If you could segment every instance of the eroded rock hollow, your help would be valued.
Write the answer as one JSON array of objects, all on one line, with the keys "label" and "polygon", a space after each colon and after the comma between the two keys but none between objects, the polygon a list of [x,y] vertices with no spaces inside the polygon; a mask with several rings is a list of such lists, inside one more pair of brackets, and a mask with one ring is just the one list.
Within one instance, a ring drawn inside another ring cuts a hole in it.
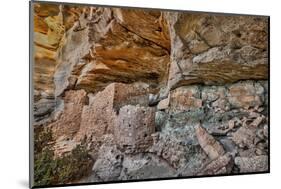
[{"label": "eroded rock hollow", "polygon": [[[91,163],[87,164],[86,171],[66,181],[67,183],[80,182],[96,182],[121,180],[195,176],[200,175],[231,174],[250,172],[266,172],[268,168],[268,67],[268,18],[260,16],[247,16],[183,12],[173,12],[144,9],[112,8],[38,3],[34,5],[34,69],[33,73],[34,95],[34,130],[49,130],[52,134],[52,139],[44,145],[54,151],[53,159],[72,154],[77,145],[86,144],[86,149]],[[56,178],[49,183],[54,184],[65,182]],[[39,176],[37,182],[41,184]]]}]

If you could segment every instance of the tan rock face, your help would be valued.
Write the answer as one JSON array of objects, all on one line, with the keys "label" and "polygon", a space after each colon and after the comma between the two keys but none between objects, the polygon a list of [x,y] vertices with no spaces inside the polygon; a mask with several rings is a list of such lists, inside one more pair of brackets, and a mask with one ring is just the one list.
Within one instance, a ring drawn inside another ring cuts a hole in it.
[{"label": "tan rock face", "polygon": [[149,10],[138,10],[126,9],[122,9],[118,8],[120,9],[115,9],[114,12],[119,23],[124,26],[138,35],[155,43],[160,46],[169,51],[170,49],[170,39],[167,22],[164,18],[162,13],[158,11]]},{"label": "tan rock face", "polygon": [[159,110],[163,110],[168,108],[170,103],[170,93],[167,98],[162,100],[158,103],[157,108]]},{"label": "tan rock face", "polygon": [[[76,88],[82,88],[94,92],[103,88],[111,82],[117,82],[130,83],[136,81],[143,81],[154,84],[158,84],[165,76],[169,61],[169,46],[170,42],[166,24],[162,19],[161,12],[157,11],[146,12],[136,10],[106,9],[96,9],[100,11],[101,17],[93,18],[89,22],[89,39],[92,46],[89,50],[90,53],[81,58],[86,60],[84,64],[75,66],[73,73],[77,78]],[[140,22],[132,22],[136,19]],[[147,26],[143,30],[143,25]]]},{"label": "tan rock face", "polygon": [[[138,11],[104,8],[91,8],[67,5],[63,6],[54,5],[45,3],[47,4],[35,4],[34,27],[34,73],[35,101],[40,100],[42,98],[54,99],[62,94],[65,89],[83,89],[89,92],[96,92],[101,90],[111,83],[116,82],[130,83],[138,81],[142,81],[159,88],[157,83],[165,83],[164,78],[167,77],[167,70],[169,63],[169,58],[170,42],[167,23],[160,11]],[[139,25],[136,26],[136,22],[131,22],[135,19],[140,20]],[[150,26],[143,30],[142,24]]]},{"label": "tan rock face", "polygon": [[181,110],[185,110],[189,109],[193,110],[202,107],[202,101],[199,96],[199,91],[197,87],[181,87],[183,88],[178,88],[173,91],[171,91],[170,104],[171,102],[171,109]]},{"label": "tan rock face", "polygon": [[40,93],[46,93],[45,96],[54,96],[54,92],[55,88],[53,77],[57,66],[59,62],[58,57],[60,52],[60,48],[63,42],[65,33],[74,23],[75,19],[77,20],[77,16],[81,13],[82,8],[76,8],[69,6],[60,6],[53,4],[34,4],[34,44],[34,73],[33,78],[35,90],[37,90],[39,97],[44,95]]},{"label": "tan rock face", "polygon": [[250,83],[247,83],[243,85],[234,85],[229,88],[229,100],[231,104],[237,107],[257,106],[258,106],[262,105],[262,101],[261,96],[264,91],[263,87],[258,85],[254,86],[254,85]]},{"label": "tan rock face", "polygon": [[[37,51],[43,51],[42,56],[52,57],[54,64],[46,63],[43,66],[48,66],[46,76],[50,84],[49,88],[52,89],[51,94],[54,94],[54,88],[56,88],[56,95],[60,95],[63,90],[69,86],[84,89],[95,92],[102,89],[111,82],[121,82],[130,83],[136,81],[144,81],[156,84],[162,80],[165,75],[169,61],[169,39],[167,33],[167,27],[159,11],[155,11],[148,14],[142,11],[131,11],[104,9],[102,8],[94,9],[95,12],[99,12],[100,16],[89,17],[86,19],[82,16],[88,13],[81,13],[80,9],[70,8],[66,7],[62,12],[57,19],[51,18],[47,21],[56,29],[58,28],[57,20],[66,19],[66,23],[58,23],[68,29],[65,36],[61,42],[61,31],[59,36],[54,36],[52,40],[56,39],[55,51],[47,51],[41,48]],[[143,18],[141,20],[152,27],[141,33],[146,36],[138,35],[140,32],[140,27],[135,27],[131,32],[132,23],[128,20],[124,21],[117,17],[123,14],[132,14],[134,18]],[[37,37],[43,43],[49,44],[51,37],[41,35]],[[38,77],[38,82],[43,81],[42,76]],[[68,77],[73,78],[74,84],[69,81]],[[42,68],[41,61],[39,61],[38,67]],[[55,74],[55,87],[52,79]],[[43,73],[39,70],[34,72],[37,73]],[[59,43],[61,43],[61,51],[59,48]],[[73,23],[73,27],[70,27],[70,23]],[[134,30],[138,30],[136,35]],[[92,40],[95,35],[95,41]],[[79,17],[79,22],[73,22],[78,20]],[[42,22],[35,21],[40,24]],[[156,31],[157,27],[159,31]],[[149,63],[154,62],[154,64]]]},{"label": "tan rock face", "polygon": [[176,88],[180,86],[194,84],[202,84],[213,85],[236,82],[240,80],[259,79],[268,79],[267,44],[267,19],[262,17],[252,18],[254,17],[239,17],[198,14],[198,15],[186,13],[172,14],[168,12],[166,16],[169,21],[172,45],[171,56],[172,54],[168,86],[168,90]]},{"label": "tan rock face", "polygon": [[33,73],[34,95],[34,127],[51,128],[54,138],[50,144],[56,157],[68,153],[82,141],[87,144],[88,156],[95,160],[91,175],[80,182],[95,182],[151,178],[242,173],[256,171],[267,171],[268,167],[269,134],[268,115],[268,95],[269,91],[268,80],[268,17],[252,16],[244,16],[183,12],[174,12],[143,9],[133,9],[39,3],[34,3],[34,68]]}]

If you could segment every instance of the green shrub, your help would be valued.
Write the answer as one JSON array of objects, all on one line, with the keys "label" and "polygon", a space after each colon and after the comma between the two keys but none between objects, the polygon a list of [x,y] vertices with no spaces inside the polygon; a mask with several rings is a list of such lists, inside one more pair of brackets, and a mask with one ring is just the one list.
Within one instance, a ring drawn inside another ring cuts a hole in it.
[{"label": "green shrub", "polygon": [[66,184],[79,179],[89,174],[93,165],[93,161],[90,156],[87,147],[87,143],[85,139],[73,149],[70,153],[66,154],[59,158],[55,158],[53,149],[50,143],[52,140],[52,135],[50,130],[40,130],[35,136],[35,148],[36,154],[35,152],[34,175],[35,185],[38,186],[49,185],[62,184]]},{"label": "green shrub", "polygon": [[53,142],[53,138],[52,134],[51,129],[44,129],[44,127],[36,127],[34,130],[34,153],[37,154],[41,152],[42,152],[43,148],[48,146],[49,143]]}]

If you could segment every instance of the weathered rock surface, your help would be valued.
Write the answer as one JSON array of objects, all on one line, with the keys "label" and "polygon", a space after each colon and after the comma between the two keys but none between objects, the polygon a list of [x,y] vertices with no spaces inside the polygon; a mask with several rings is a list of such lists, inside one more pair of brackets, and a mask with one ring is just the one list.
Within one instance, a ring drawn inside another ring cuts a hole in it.
[{"label": "weathered rock surface", "polygon": [[[126,123],[131,125],[132,128],[147,124],[148,129],[154,122],[154,115],[152,109],[147,108],[148,111],[146,112],[145,108],[138,110],[135,114],[136,118],[134,119],[130,117],[135,113],[122,109],[120,114],[120,107],[127,105],[139,105],[148,106],[148,95],[149,89],[144,85],[140,83],[132,84],[113,83],[109,85],[103,90],[94,95],[88,95],[89,101],[87,106],[86,104],[83,108],[80,127],[79,131],[76,136],[77,140],[80,140],[84,138],[84,136],[91,137],[92,133],[97,140],[105,134],[114,133],[119,137],[117,133],[124,129],[128,126],[122,125]],[[146,114],[141,118],[136,116],[140,111],[142,114],[143,110]],[[149,139],[149,133],[153,133],[153,126],[150,127],[152,128],[147,130],[147,136]],[[128,123],[128,121],[132,121],[132,123]],[[145,130],[147,125],[144,125]],[[135,135],[130,137],[132,138],[136,136]],[[148,121],[142,121],[146,119]]]},{"label": "weathered rock surface", "polygon": [[122,107],[119,111],[117,117],[116,124],[114,129],[114,133],[118,146],[128,152],[128,151],[132,153],[137,152],[145,151],[152,143],[152,139],[151,134],[155,132],[155,108],[128,105]]},{"label": "weathered rock surface", "polygon": [[[35,86],[34,84],[34,89],[38,91],[40,98],[42,92],[46,93],[47,96],[53,96],[55,87],[54,85],[52,76],[55,71],[55,67],[57,64],[57,56],[59,43],[63,36],[64,31],[62,10],[56,5],[43,5],[39,4],[34,7],[35,8],[34,25],[34,60],[35,58],[33,79]],[[45,9],[45,11],[42,10]]]},{"label": "weathered rock surface", "polygon": [[43,123],[48,121],[48,119],[52,118],[56,119],[60,114],[62,111],[64,107],[64,101],[61,99],[60,98],[56,99],[50,98],[52,99],[45,98],[43,98],[34,103],[34,125],[38,125],[43,124]]},{"label": "weathered rock surface", "polygon": [[86,99],[86,92],[83,90],[77,90],[75,91],[66,91],[64,98],[63,96],[64,102],[64,109],[62,113],[57,120],[56,120],[47,126],[51,128],[52,128],[54,134],[54,138],[59,138],[57,137],[65,136],[66,140],[68,138],[73,138],[75,134],[79,131],[80,127],[82,112]]},{"label": "weathered rock surface", "polygon": [[218,84],[230,83],[242,80],[261,79],[267,79],[268,75],[267,48],[267,36],[268,31],[267,24],[267,18],[261,17],[246,17],[198,14],[186,13],[167,13],[166,16],[169,25],[171,38],[171,62],[168,85],[166,93],[170,90],[184,85],[197,84],[217,85]]},{"label": "weathered rock surface", "polygon": [[[39,100],[43,98],[50,99],[50,106],[57,101],[53,100],[62,94],[65,89],[83,89],[89,92],[96,92],[103,89],[112,82],[117,82],[130,83],[138,81],[143,81],[155,87],[160,83],[165,83],[162,78],[167,77],[167,70],[169,63],[169,58],[170,42],[168,32],[167,24],[161,12],[157,11],[125,10],[121,9],[99,8],[88,9],[83,7],[63,6],[44,4],[35,4],[34,29],[34,57],[35,61],[33,78],[35,91],[35,101]],[[132,19],[138,19],[150,26],[144,31],[141,23],[138,27],[132,27]],[[125,18],[130,15],[130,19]]]},{"label": "weathered rock surface", "polygon": [[190,127],[189,125],[185,125],[184,122],[179,121],[175,123],[173,119],[163,118],[169,121],[164,121],[163,126],[158,128],[160,129],[153,135],[153,144],[149,150],[149,152],[153,153],[165,160],[173,167],[178,170],[178,174],[184,176],[192,175],[196,170],[200,168],[202,164],[207,158],[207,156],[202,149],[199,144],[196,136],[194,127]]},{"label": "weathered rock surface", "polygon": [[168,108],[170,104],[170,93],[167,98],[162,100],[158,103],[157,108],[159,110],[164,110]]},{"label": "weathered rock surface", "polygon": [[75,141],[70,139],[66,139],[64,138],[66,137],[62,136],[60,137],[55,141],[54,148],[54,154],[56,157],[60,157],[64,155],[65,154],[70,153],[78,144],[79,143]]},{"label": "weathered rock surface", "polygon": [[100,149],[98,153],[98,158],[95,163],[92,170],[102,181],[108,181],[117,180],[121,172],[122,168],[123,156],[120,151],[115,147],[117,146],[111,146],[103,145]]},{"label": "weathered rock surface", "polygon": [[152,10],[73,6],[67,5],[61,6],[45,3],[36,3],[34,18],[34,125],[52,128],[54,140],[53,146],[56,156],[60,156],[71,151],[82,140],[87,139],[89,154],[94,161],[91,174],[78,182],[92,182],[189,176],[257,172],[263,172],[268,170],[269,127],[268,122],[268,96],[269,92],[268,79],[268,21],[266,17],[252,16],[216,15],[203,13],[171,12]]},{"label": "weathered rock surface", "polygon": [[123,163],[123,168],[120,177],[121,180],[140,179],[148,179],[163,178],[172,177],[176,175],[176,170],[172,167],[166,162],[162,160],[158,157],[154,155],[148,154],[149,155],[140,154],[139,155],[131,156],[125,156]]},{"label": "weathered rock surface", "polygon": [[207,132],[204,128],[199,125],[197,125],[195,129],[196,129],[196,135],[199,143],[202,148],[211,160],[217,159],[218,157],[223,155],[225,152],[225,151],[220,143],[213,138],[215,137],[213,137],[209,134]]},{"label": "weathered rock surface", "polygon": [[231,105],[238,107],[249,107],[260,106],[262,105],[262,101],[264,90],[263,86],[258,83],[244,83],[242,84],[235,84],[230,87],[229,88],[229,92],[228,97],[229,95],[229,101]]},{"label": "weathered rock surface", "polygon": [[268,166],[268,156],[255,156],[253,157],[239,157],[235,158],[235,164],[239,166],[240,172],[244,173],[247,172],[261,172],[268,171],[269,167]]},{"label": "weathered rock surface", "polygon": [[58,88],[54,78],[60,63],[61,50],[65,44],[66,38],[66,33],[74,24],[78,20],[79,16],[82,12],[83,7],[76,7],[68,5],[65,6],[45,3],[41,4],[34,4],[34,49],[33,53],[34,61],[33,81],[34,91],[34,102],[35,106],[34,111],[34,119],[39,125],[48,121],[44,119],[49,117],[54,118],[56,116],[49,113],[55,111],[61,103],[59,98],[57,98],[56,91]]},{"label": "weathered rock surface", "polygon": [[82,113],[81,116],[81,120],[79,130],[76,136],[76,140],[79,140],[83,139],[86,135],[89,139],[93,135],[96,140],[98,140],[104,135],[108,133],[112,133],[113,131],[114,122],[116,118],[116,115],[113,109],[114,90],[115,84],[111,84],[104,90],[100,92],[99,92],[95,95],[89,95],[88,105],[84,105]]},{"label": "weathered rock surface", "polygon": [[233,167],[233,161],[232,157],[228,154],[224,154],[226,155],[221,156],[216,159],[212,161],[208,164],[201,170],[199,172],[197,175],[210,175],[223,174],[227,174],[231,173],[231,171]]},{"label": "weathered rock surface", "polygon": [[[142,81],[154,84],[160,83],[166,74],[167,67],[169,62],[169,55],[170,43],[167,26],[159,11],[128,10],[124,9],[97,8],[95,11],[100,13],[94,15],[88,22],[88,39],[91,44],[87,54],[80,56],[84,63],[74,65],[72,74],[76,79],[75,88],[83,88],[89,91],[94,92],[103,88],[112,82],[116,82],[131,83],[137,81]],[[133,22],[134,19],[138,19],[139,22]],[[144,22],[147,27],[143,28]]]},{"label": "weathered rock surface", "polygon": [[[204,122],[208,122],[208,126],[212,123],[218,124],[218,122],[221,118],[221,122],[228,121],[232,118],[237,116],[242,118],[242,114],[249,114],[249,112],[240,110],[245,110],[250,107],[261,107],[265,102],[266,104],[264,94],[268,93],[265,87],[264,82],[243,81],[235,84],[228,84],[224,86],[199,86],[193,85],[180,87],[170,92],[171,95],[169,107],[165,109],[170,113],[176,113],[189,114],[188,119],[191,122],[196,122],[198,123],[201,119]],[[208,116],[210,119],[206,119]],[[241,94],[238,92],[240,90]]]},{"label": "weathered rock surface", "polygon": [[171,97],[170,101],[171,105],[170,108],[173,109],[180,110],[178,111],[185,110],[189,110],[187,109],[193,110],[197,109],[201,107],[202,107],[202,101],[199,96],[200,90],[195,86],[191,87],[186,87],[178,88],[172,91],[171,93]]}]

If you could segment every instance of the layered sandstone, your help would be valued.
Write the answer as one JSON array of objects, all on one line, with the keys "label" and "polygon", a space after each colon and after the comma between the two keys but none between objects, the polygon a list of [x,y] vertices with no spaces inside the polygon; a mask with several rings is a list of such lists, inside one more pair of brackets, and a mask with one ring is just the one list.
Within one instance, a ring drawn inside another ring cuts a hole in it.
[{"label": "layered sandstone", "polygon": [[33,76],[34,92],[34,126],[51,128],[53,132],[55,155],[60,156],[68,153],[78,144],[86,139],[91,157],[94,162],[91,175],[79,182],[96,182],[118,180],[145,179],[170,177],[258,172],[266,172],[268,168],[269,129],[268,120],[268,96],[269,92],[268,79],[268,22],[267,17],[160,11],[156,10],[73,6],[38,3],[34,6],[34,72]]},{"label": "layered sandstone", "polygon": [[219,85],[227,83],[232,83],[241,80],[260,80],[267,79],[268,75],[267,48],[268,44],[267,31],[268,31],[267,18],[260,17],[242,16],[212,15],[187,13],[183,14],[167,13],[166,17],[169,21],[172,45],[171,49],[171,65],[167,90],[176,88],[180,86],[194,84]]}]

